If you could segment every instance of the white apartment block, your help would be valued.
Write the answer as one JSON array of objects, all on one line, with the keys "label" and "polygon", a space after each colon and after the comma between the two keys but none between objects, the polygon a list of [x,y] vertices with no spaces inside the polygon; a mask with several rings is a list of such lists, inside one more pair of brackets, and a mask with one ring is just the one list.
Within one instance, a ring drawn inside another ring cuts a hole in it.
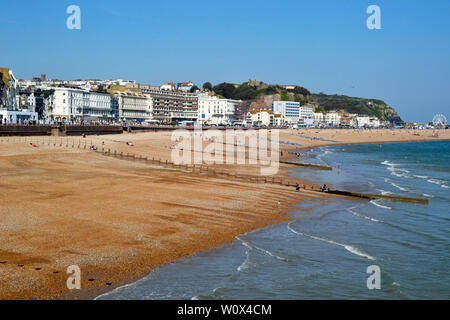
[{"label": "white apartment block", "polygon": [[220,99],[215,96],[210,96],[207,94],[199,94],[198,97],[198,122],[202,124],[223,125],[231,125],[235,119],[235,114],[237,106],[243,101],[238,100],[224,99]]},{"label": "white apartment block", "polygon": [[313,113],[313,121],[315,126],[316,126],[324,122],[324,114],[320,112],[317,112]]},{"label": "white apartment block", "polygon": [[300,124],[305,126],[309,127],[314,125],[314,115],[313,108],[311,107],[300,106]]},{"label": "white apartment block", "polygon": [[356,123],[357,127],[361,128],[364,127],[371,127],[376,128],[380,126],[380,122],[378,118],[374,117],[364,116],[358,116],[354,119],[356,119]]},{"label": "white apartment block", "polygon": [[287,101],[275,101],[272,105],[272,112],[275,114],[281,114],[285,121],[290,124],[296,124],[299,122],[300,118],[300,104],[299,102]]},{"label": "white apartment block", "polygon": [[47,113],[50,118],[54,120],[76,121],[85,118],[112,119],[113,117],[113,112],[111,104],[111,97],[109,94],[93,92],[87,90],[68,88],[53,88],[54,92]]},{"label": "white apartment block", "polygon": [[339,112],[332,111],[330,112],[325,113],[324,120],[325,124],[332,126],[339,126],[340,122],[340,115],[337,113]]},{"label": "white apartment block", "polygon": [[142,94],[128,93],[130,92],[113,94],[113,109],[118,110],[118,119],[121,121],[142,122],[153,119],[153,100],[150,96]]},{"label": "white apartment block", "polygon": [[248,122],[255,126],[265,126],[270,127],[268,126],[274,127],[283,126],[284,122],[283,118],[281,114],[274,114],[272,111],[268,110],[249,110],[247,113],[247,118],[246,116],[247,122]]}]

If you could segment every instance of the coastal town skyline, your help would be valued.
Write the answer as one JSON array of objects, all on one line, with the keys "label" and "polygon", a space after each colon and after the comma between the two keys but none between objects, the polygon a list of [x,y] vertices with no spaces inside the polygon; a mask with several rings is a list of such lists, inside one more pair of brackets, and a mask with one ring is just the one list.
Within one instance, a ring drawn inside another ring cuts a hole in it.
[{"label": "coastal town skyline", "polygon": [[[424,2],[376,2],[381,11],[381,30],[371,30],[366,27],[367,8],[371,3],[363,1],[356,5],[326,1],[319,4],[289,1],[282,4],[261,3],[258,7],[252,2],[241,3],[238,11],[234,10],[236,3],[232,1],[221,7],[217,4],[202,2],[191,4],[176,2],[169,4],[139,2],[119,3],[76,1],[76,5],[81,8],[81,30],[68,30],[66,8],[74,3],[67,1],[51,1],[41,4],[28,3],[25,11],[18,3],[6,1],[0,16],[0,26],[11,26],[4,40],[6,47],[16,47],[14,54],[7,50],[0,51],[0,61],[15,71],[19,78],[30,78],[45,72],[51,78],[69,79],[86,78],[114,79],[119,78],[132,79],[140,83],[158,84],[180,79],[189,79],[196,83],[211,82],[215,84],[223,82],[241,83],[250,78],[272,83],[298,84],[316,93],[341,94],[350,96],[382,99],[395,108],[406,121],[418,122],[448,110],[450,95],[445,88],[450,72],[450,66],[447,57],[450,52],[448,41],[441,41],[449,36],[448,8],[443,1],[438,1],[429,6]],[[46,34],[46,37],[30,37],[30,34]],[[32,58],[26,57],[32,51]]]},{"label": "coastal town skyline", "polygon": [[446,118],[442,114],[442,120],[437,121],[435,116],[429,123],[405,123],[393,108],[379,100],[340,96],[314,95],[305,88],[295,85],[269,84],[256,80],[249,80],[242,84],[223,83],[214,86],[208,81],[199,87],[191,81],[179,82],[170,82],[155,86],[122,79],[105,80],[93,79],[80,79],[72,80],[50,79],[45,74],[29,79],[17,79],[12,69],[2,67],[0,71],[0,124],[32,124],[71,123],[134,124],[157,124],[191,126],[206,125],[213,126],[262,127],[282,128],[290,126],[297,128],[368,128],[407,127],[420,129],[446,127]]}]

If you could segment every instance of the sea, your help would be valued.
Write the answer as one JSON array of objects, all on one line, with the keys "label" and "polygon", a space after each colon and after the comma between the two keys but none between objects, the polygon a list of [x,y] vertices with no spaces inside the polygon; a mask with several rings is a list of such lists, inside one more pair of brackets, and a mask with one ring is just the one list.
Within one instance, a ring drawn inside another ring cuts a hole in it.
[{"label": "sea", "polygon": [[434,141],[430,142],[415,142],[349,145],[320,147],[304,152],[301,161],[332,166],[334,171],[324,171],[302,168],[292,169],[291,176],[326,185],[335,189],[412,197],[429,198],[429,204],[408,203],[385,200],[368,201],[341,199],[328,199],[298,204],[290,222],[269,227],[238,236],[233,243],[154,269],[150,274],[136,282],[116,289],[96,298],[109,300],[120,299],[190,299],[194,300],[209,299],[393,299],[450,299],[450,141]]}]

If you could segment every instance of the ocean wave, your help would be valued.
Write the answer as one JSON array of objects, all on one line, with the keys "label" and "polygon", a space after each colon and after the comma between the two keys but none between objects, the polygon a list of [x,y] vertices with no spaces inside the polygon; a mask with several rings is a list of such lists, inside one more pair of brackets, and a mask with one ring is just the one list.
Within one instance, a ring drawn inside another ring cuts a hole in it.
[{"label": "ocean wave", "polygon": [[438,185],[443,188],[448,189],[450,189],[450,186],[446,185],[448,184],[448,181],[437,179],[435,178],[431,178],[433,179],[428,179],[427,182],[437,185]]},{"label": "ocean wave", "polygon": [[352,207],[347,209],[347,211],[351,213],[353,215],[360,218],[368,220],[374,222],[380,223],[384,223],[385,222],[380,220],[364,215],[359,213],[353,210],[357,208],[358,207]]},{"label": "ocean wave", "polygon": [[407,191],[411,191],[410,190],[395,183],[391,180],[387,178],[384,178],[384,180],[385,182],[390,184],[396,188],[402,191],[409,192]]},{"label": "ocean wave", "polygon": [[348,251],[355,255],[366,258],[366,259],[371,260],[376,260],[376,258],[371,256],[360,249],[357,248],[351,245],[346,244],[337,242],[332,240],[315,236],[300,232],[293,229],[292,229],[290,225],[292,222],[287,225],[288,229],[292,232],[298,235],[310,238],[316,240],[339,246],[343,247],[344,248]]},{"label": "ocean wave", "polygon": [[392,207],[386,206],[380,205],[382,204],[377,203],[378,200],[371,200],[370,203],[378,207],[385,209],[392,210]]},{"label": "ocean wave", "polygon": [[386,160],[380,163],[387,166],[395,166],[395,164],[390,162],[391,161]]},{"label": "ocean wave", "polygon": [[392,185],[398,189],[402,191],[408,192],[410,190],[406,188],[400,186],[395,183],[391,182]]},{"label": "ocean wave", "polygon": [[218,291],[224,288],[221,287],[216,287],[218,288],[213,289],[211,294],[209,295],[205,295],[199,294],[191,298],[191,300],[196,301],[194,300],[207,299],[211,299],[217,296],[217,291]]},{"label": "ocean wave", "polygon": [[[383,195],[392,195],[392,192],[381,189],[376,189]],[[385,181],[387,182],[386,179]]]},{"label": "ocean wave", "polygon": [[246,253],[247,257],[245,261],[237,268],[238,272],[249,268],[250,264],[250,251],[254,249],[255,250],[262,252],[267,255],[271,256],[279,260],[287,262],[291,262],[290,261],[289,259],[278,255],[268,250],[259,247],[249,242],[244,240],[238,236],[238,237],[235,238],[240,241],[241,241],[241,243],[249,249]]},{"label": "ocean wave", "polygon": [[386,169],[391,172],[391,175],[398,177],[406,178],[410,178],[414,176],[415,175],[412,176],[410,175],[410,171],[406,169],[402,168],[398,168],[399,164],[392,163],[387,160],[383,162],[382,163],[380,163],[388,167]]},{"label": "ocean wave", "polygon": [[113,290],[100,295],[94,298],[93,300],[97,300],[108,297],[109,296],[122,291],[128,288],[133,286],[137,286],[141,283],[147,281],[150,276],[153,273],[151,272],[150,274],[144,277],[137,280],[137,281],[126,284],[118,287]]},{"label": "ocean wave", "polygon": [[243,270],[245,270],[249,268],[250,264],[250,249],[246,251],[246,258],[242,264],[237,268],[237,271],[240,272]]},{"label": "ocean wave", "polygon": [[428,179],[427,182],[438,185],[444,185],[448,182],[446,181],[434,178],[430,178],[432,179]]}]

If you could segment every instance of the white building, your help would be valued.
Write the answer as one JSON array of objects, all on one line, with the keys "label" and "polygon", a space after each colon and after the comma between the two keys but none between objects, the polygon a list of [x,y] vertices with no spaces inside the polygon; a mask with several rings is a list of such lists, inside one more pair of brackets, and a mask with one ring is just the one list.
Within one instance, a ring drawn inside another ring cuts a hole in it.
[{"label": "white building", "polygon": [[314,113],[313,114],[313,121],[315,126],[317,126],[323,123],[324,121],[324,114],[320,112],[316,112]]},{"label": "white building", "polygon": [[153,119],[153,99],[148,95],[144,94],[140,94],[128,92],[114,92],[112,100],[112,109],[117,110],[118,120],[126,122],[143,122]]},{"label": "white building", "polygon": [[361,128],[364,127],[372,127],[376,128],[380,126],[380,122],[378,118],[374,117],[364,116],[358,116],[354,119],[356,119],[356,123],[357,127]]},{"label": "white building", "polygon": [[202,124],[223,125],[230,125],[236,120],[235,117],[236,109],[242,101],[240,100],[220,99],[216,96],[210,96],[207,94],[198,94],[198,122]]},{"label": "white building", "polygon": [[75,121],[82,120],[86,118],[90,119],[95,118],[99,120],[113,119],[114,118],[110,95],[105,93],[92,92],[87,90],[67,88],[53,88],[54,91],[49,108],[47,111],[48,116],[53,120],[66,121]]},{"label": "white building", "polygon": [[299,122],[300,118],[300,104],[299,102],[287,101],[275,101],[272,105],[272,112],[275,114],[281,114],[285,121],[290,124],[296,124]]},{"label": "white building", "polygon": [[300,124],[304,126],[310,127],[314,125],[314,115],[313,108],[311,107],[300,106]]},{"label": "white building", "polygon": [[339,126],[340,122],[340,115],[335,111],[331,111],[326,113],[325,112],[324,121],[325,123],[330,126]]},{"label": "white building", "polygon": [[160,90],[167,91],[175,91],[176,89],[176,84],[174,83],[167,83],[163,85],[160,88]]},{"label": "white building", "polygon": [[270,110],[258,109],[260,110],[250,110],[247,112],[247,116],[246,118],[247,122],[254,126],[278,127],[284,125],[284,121],[282,115],[280,114],[275,114]]},{"label": "white building", "polygon": [[37,112],[25,111],[14,111],[3,109],[4,110],[0,110],[0,124],[22,124],[29,121],[37,122],[38,120],[38,114]]}]

